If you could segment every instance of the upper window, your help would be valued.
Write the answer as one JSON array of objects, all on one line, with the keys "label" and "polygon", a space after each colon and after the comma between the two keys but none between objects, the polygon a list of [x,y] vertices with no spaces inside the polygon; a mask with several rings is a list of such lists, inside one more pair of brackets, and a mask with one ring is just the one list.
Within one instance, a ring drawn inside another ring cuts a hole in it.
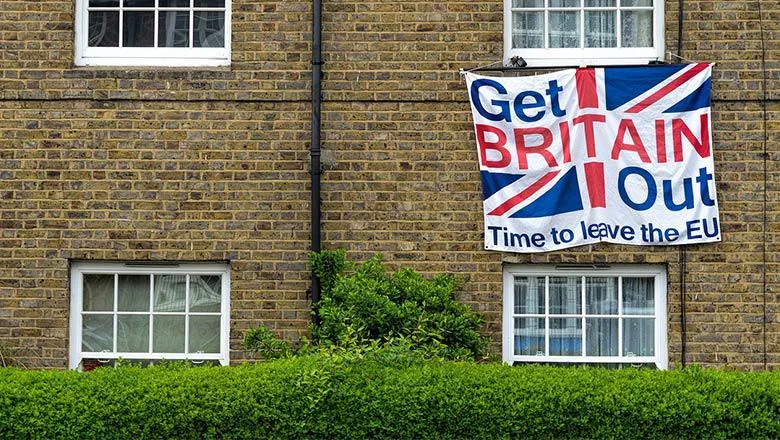
[{"label": "upper window", "polygon": [[522,57],[530,67],[602,65],[617,64],[641,64],[663,58],[663,1],[659,0],[504,0],[505,10],[504,38],[505,42],[505,63],[515,56]]},{"label": "upper window", "polygon": [[508,362],[557,362],[626,365],[653,365],[661,369],[667,368],[666,327],[666,275],[662,266],[617,266],[606,268],[574,268],[546,266],[506,266],[504,273],[503,359]]},{"label": "upper window", "polygon": [[71,341],[70,366],[77,369],[83,362],[98,363],[110,363],[117,359],[153,361],[162,359],[177,360],[188,360],[198,363],[208,361],[228,364],[229,328],[229,272],[226,264],[137,265],[141,263],[74,263],[71,272]]},{"label": "upper window", "polygon": [[113,66],[221,66],[230,64],[230,22],[231,0],[77,0],[76,27],[76,65]]}]

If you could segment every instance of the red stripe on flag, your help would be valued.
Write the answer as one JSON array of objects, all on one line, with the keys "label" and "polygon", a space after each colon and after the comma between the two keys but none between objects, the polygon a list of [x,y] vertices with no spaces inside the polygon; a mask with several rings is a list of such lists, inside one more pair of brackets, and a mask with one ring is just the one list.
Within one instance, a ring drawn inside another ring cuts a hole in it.
[{"label": "red stripe on flag", "polygon": [[584,163],[585,174],[591,208],[606,208],[605,189],[604,164],[599,162]]},{"label": "red stripe on flag", "polygon": [[699,63],[657,91],[651,95],[627,110],[627,113],[638,113],[656,102],[670,93],[708,67],[708,63]]},{"label": "red stripe on flag", "polygon": [[576,86],[579,104],[580,109],[591,108],[598,108],[598,98],[596,86],[596,82],[595,69],[591,68],[582,68],[576,70]]},{"label": "red stripe on flag", "polygon": [[555,171],[550,171],[535,182],[516,195],[507,200],[488,214],[489,215],[500,216],[504,214],[533,195],[558,174],[560,173],[560,169]]}]

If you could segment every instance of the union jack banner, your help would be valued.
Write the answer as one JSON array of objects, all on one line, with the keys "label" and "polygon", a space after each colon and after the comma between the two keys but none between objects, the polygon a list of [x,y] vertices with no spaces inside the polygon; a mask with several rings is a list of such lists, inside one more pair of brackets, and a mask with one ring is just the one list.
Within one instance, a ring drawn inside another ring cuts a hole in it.
[{"label": "union jack banner", "polygon": [[467,73],[466,78],[473,115],[482,183],[486,249],[516,252],[541,252],[600,242],[646,245],[672,245],[720,241],[719,216],[715,185],[711,135],[710,92],[711,64],[570,69],[544,75],[508,78],[490,77]]}]

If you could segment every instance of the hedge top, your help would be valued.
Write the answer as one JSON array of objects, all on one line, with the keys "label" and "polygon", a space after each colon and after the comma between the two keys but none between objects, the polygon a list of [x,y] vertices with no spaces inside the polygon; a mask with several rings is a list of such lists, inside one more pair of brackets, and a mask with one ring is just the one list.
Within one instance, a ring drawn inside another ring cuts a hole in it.
[{"label": "hedge top", "polygon": [[107,369],[86,373],[0,369],[0,438],[487,438],[525,437],[544,438],[649,438],[656,438],[780,438],[780,373],[747,373],[690,369],[683,371],[613,370],[532,366],[518,367],[430,361],[380,353],[361,359],[316,356],[228,368],[186,368],[179,366]]}]

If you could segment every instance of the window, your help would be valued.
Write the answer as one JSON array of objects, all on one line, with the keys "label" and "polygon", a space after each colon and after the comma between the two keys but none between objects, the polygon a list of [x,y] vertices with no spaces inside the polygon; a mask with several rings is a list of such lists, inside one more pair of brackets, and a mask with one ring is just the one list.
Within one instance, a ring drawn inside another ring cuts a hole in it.
[{"label": "window", "polygon": [[76,64],[90,66],[221,66],[230,64],[231,0],[77,0],[76,19]]},{"label": "window", "polygon": [[120,358],[130,360],[188,359],[196,363],[214,361],[226,365],[228,361],[229,329],[229,268],[224,264],[211,264],[149,265],[138,263],[79,263],[71,265],[71,288],[70,367],[76,369],[86,360],[108,363]]},{"label": "window", "polygon": [[652,364],[661,369],[667,368],[666,325],[666,270],[660,266],[614,266],[606,268],[573,268],[549,266],[513,266],[504,268],[504,285],[503,357],[506,362],[554,362],[608,364]]},{"label": "window", "polygon": [[625,64],[641,64],[663,58],[663,1],[659,0],[504,0],[505,10],[504,38],[505,42],[505,64],[514,56],[521,56],[530,67],[551,66],[571,66]]}]

